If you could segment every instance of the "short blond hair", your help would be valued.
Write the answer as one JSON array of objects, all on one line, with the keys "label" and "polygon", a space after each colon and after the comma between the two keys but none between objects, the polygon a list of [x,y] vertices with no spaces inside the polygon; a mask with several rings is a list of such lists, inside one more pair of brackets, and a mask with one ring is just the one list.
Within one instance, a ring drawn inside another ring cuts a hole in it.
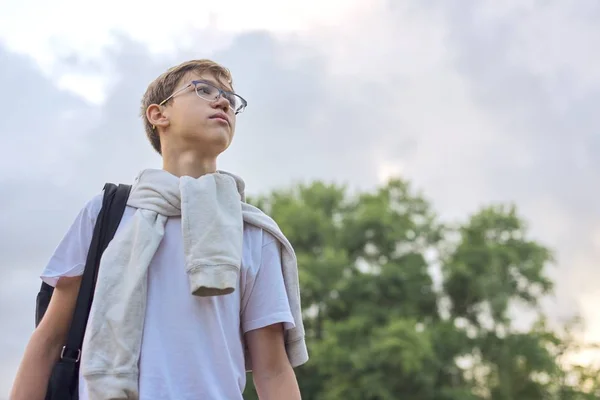
[{"label": "short blond hair", "polygon": [[199,74],[210,73],[222,84],[226,84],[232,88],[232,76],[228,69],[213,61],[208,59],[200,59],[198,60],[190,60],[170,68],[150,83],[141,101],[141,108],[140,113],[143,120],[146,134],[151,144],[156,151],[161,155],[161,144],[158,132],[148,120],[146,116],[146,111],[151,104],[159,104],[171,95],[178,87],[184,77],[189,73],[194,72]]}]

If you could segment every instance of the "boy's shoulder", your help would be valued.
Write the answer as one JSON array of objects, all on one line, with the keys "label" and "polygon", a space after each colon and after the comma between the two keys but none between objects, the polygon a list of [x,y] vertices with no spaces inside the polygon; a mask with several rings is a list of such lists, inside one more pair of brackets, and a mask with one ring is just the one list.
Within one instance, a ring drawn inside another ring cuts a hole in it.
[{"label": "boy's shoulder", "polygon": [[262,247],[269,245],[277,241],[276,237],[271,233],[267,230],[257,225],[244,221],[244,235],[245,239],[251,239],[250,242],[254,245]]},{"label": "boy's shoulder", "polygon": [[103,203],[104,192],[102,191],[89,198],[84,204],[80,211],[80,215],[84,216],[94,221],[95,221],[99,214],[102,207]]},{"label": "boy's shoulder", "polygon": [[84,206],[84,208],[92,212],[94,211],[99,212],[102,206],[104,194],[104,191],[100,191],[88,199],[87,203]]}]

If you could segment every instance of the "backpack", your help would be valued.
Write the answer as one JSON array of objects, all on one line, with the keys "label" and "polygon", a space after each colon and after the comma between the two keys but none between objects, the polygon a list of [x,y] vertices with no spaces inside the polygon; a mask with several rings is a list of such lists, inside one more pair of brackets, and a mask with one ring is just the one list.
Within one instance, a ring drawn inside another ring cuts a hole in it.
[{"label": "backpack", "polygon": [[[124,212],[131,188],[129,185],[107,183],[104,187],[104,193],[102,207],[96,221],[92,238],[71,323],[65,345],[62,347],[60,358],[54,366],[49,379],[45,400],[78,400],[79,370],[82,344],[92,302],[101,256],[116,232]],[[53,293],[53,287],[43,282],[36,299],[35,320],[35,326],[37,327],[46,311]]]}]

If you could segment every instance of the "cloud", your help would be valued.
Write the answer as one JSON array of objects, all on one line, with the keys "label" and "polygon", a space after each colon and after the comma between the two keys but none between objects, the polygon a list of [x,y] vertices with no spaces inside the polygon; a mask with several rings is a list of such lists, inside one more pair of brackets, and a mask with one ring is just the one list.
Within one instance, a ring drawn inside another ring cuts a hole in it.
[{"label": "cloud", "polygon": [[89,106],[80,98],[55,87],[50,79],[45,77],[30,58],[10,53],[0,46],[0,84],[3,94],[0,98],[0,106],[3,111],[3,117],[0,121],[0,145],[3,150],[3,156],[0,160],[0,207],[3,211],[0,215],[0,252],[2,256],[0,268],[5,280],[0,293],[0,313],[12,328],[2,331],[2,342],[4,346],[2,362],[0,366],[0,396],[7,394],[19,358],[23,349],[25,337],[30,333],[33,326],[33,308],[36,290],[40,283],[32,273],[53,248],[47,237],[57,237],[67,225],[65,213],[56,213],[56,204],[69,197],[70,187],[61,187],[69,173],[69,160],[76,156],[79,137],[73,126],[81,122],[83,116],[90,112]]},{"label": "cloud", "polygon": [[486,155],[487,162],[479,166],[487,170],[485,174],[489,178],[486,190],[490,197],[516,201],[532,223],[533,230],[559,251],[558,290],[563,295],[579,293],[583,296],[600,297],[594,282],[600,278],[600,273],[592,261],[600,259],[600,247],[591,240],[600,227],[600,216],[596,200],[599,196],[600,162],[594,155],[600,150],[600,118],[594,109],[600,100],[600,56],[595,50],[600,44],[600,30],[591,15],[599,15],[600,8],[593,2],[571,3],[553,1],[542,3],[515,3],[511,7],[478,3],[461,10],[448,4],[445,11],[451,27],[450,35],[456,45],[455,65],[469,80],[469,91],[483,113],[487,115],[493,128],[502,133],[493,141],[495,149]]},{"label": "cloud", "polygon": [[[137,113],[139,100],[149,82],[167,67],[190,58],[210,57],[232,68],[236,90],[250,102],[247,111],[239,116],[235,142],[223,157],[221,167],[244,176],[250,193],[317,178],[349,183],[355,187],[372,187],[386,170],[400,170],[430,197],[445,219],[461,218],[490,201],[516,201],[537,236],[559,251],[559,267],[555,270],[560,298],[557,317],[573,311],[579,301],[595,335],[600,338],[600,321],[587,304],[600,298],[594,284],[600,277],[594,264],[600,257],[600,219],[597,206],[599,174],[600,118],[595,111],[600,91],[600,58],[594,50],[600,46],[600,31],[593,17],[599,8],[589,1],[582,7],[559,2],[485,4],[430,1],[417,6],[408,3],[376,1],[348,15],[337,26],[322,26],[296,34],[278,34],[256,31],[231,36],[203,30],[189,32],[189,37],[168,53],[153,53],[147,45],[120,34],[97,56],[73,55],[61,47],[61,58],[50,71],[40,70],[32,59],[0,48],[0,85],[8,95],[0,98],[5,115],[0,121],[0,144],[4,152],[0,168],[0,227],[0,269],[11,283],[0,290],[0,313],[12,322],[1,338],[11,345],[0,371],[0,396],[7,391],[33,323],[33,308],[39,272],[81,206],[108,181],[129,182],[141,168],[160,166],[160,160],[147,142]],[[85,99],[89,78],[99,74],[107,86],[99,105]],[[82,82],[74,91],[64,90],[64,82]]]}]

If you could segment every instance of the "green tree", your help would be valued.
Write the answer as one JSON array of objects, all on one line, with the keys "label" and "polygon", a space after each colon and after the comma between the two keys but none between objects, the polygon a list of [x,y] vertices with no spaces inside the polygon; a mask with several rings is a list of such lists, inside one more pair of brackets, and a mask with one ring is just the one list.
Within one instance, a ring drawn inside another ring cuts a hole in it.
[{"label": "green tree", "polygon": [[[444,264],[444,291],[450,300],[452,318],[473,333],[472,347],[480,356],[480,362],[473,368],[486,369],[485,379],[481,388],[482,393],[489,393],[486,397],[496,400],[529,399],[540,399],[547,395],[544,383],[536,380],[539,375],[552,375],[555,371],[555,362],[547,346],[555,341],[554,336],[544,329],[543,318],[539,310],[539,299],[553,288],[543,270],[552,259],[549,250],[528,239],[526,230],[514,207],[497,206],[485,208],[470,218],[466,224],[458,229],[459,239],[456,247]],[[525,333],[517,332],[510,314],[511,305],[517,306],[520,311],[535,311],[541,319],[535,329]]]},{"label": "green tree", "polygon": [[[568,369],[558,361],[573,341],[550,330],[540,309],[540,299],[552,291],[552,284],[544,272],[552,260],[551,252],[528,237],[527,229],[514,207],[496,206],[483,208],[458,227],[443,226],[424,197],[412,190],[408,182],[395,178],[374,191],[350,194],[346,187],[319,182],[276,191],[250,201],[275,218],[296,249],[299,261],[302,302],[310,361],[296,370],[304,400],[390,400],[394,399],[451,400],[487,399],[500,400],[558,399],[573,400],[597,398],[598,384],[597,371],[575,367]],[[515,309],[535,316],[537,321],[531,328],[519,330],[514,321]],[[250,377],[245,397],[249,400],[257,398]]]}]

